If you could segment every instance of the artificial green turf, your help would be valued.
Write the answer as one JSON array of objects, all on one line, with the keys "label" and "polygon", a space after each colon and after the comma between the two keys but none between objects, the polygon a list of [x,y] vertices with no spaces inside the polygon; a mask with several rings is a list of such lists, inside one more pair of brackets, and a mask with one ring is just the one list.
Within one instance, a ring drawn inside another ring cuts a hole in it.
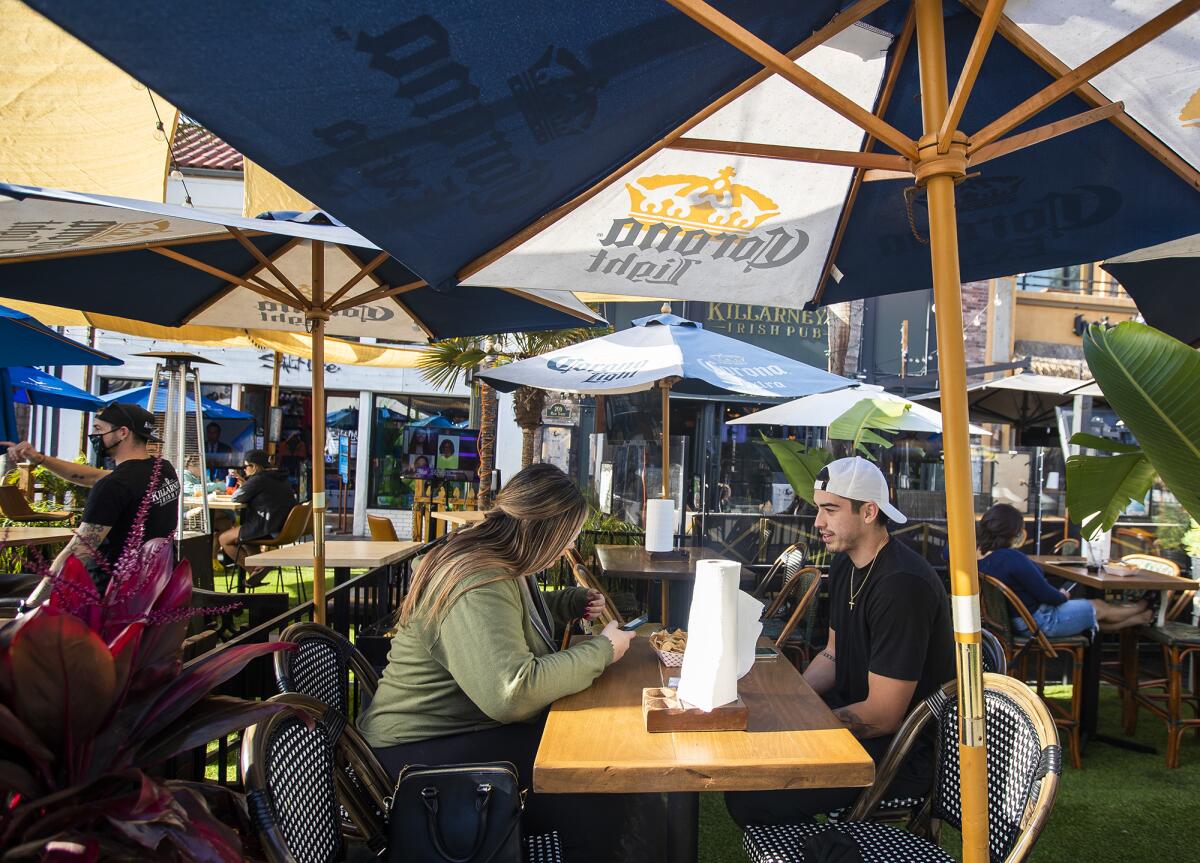
[{"label": "artificial green turf", "polygon": [[[1165,768],[1166,725],[1143,709],[1140,713],[1136,740],[1157,747],[1158,754],[1137,753],[1094,742],[1084,753],[1082,770],[1072,768],[1064,747],[1064,769],[1056,804],[1030,859],[1039,863],[1075,863],[1080,860],[1101,863],[1132,863],[1151,860],[1161,863],[1179,863],[1200,859],[1200,842],[1196,837],[1196,802],[1200,786],[1200,741],[1193,735],[1185,735],[1180,767],[1170,771]],[[744,860],[740,832],[728,817],[720,794],[701,795],[700,863],[727,863]],[[1120,736],[1120,703],[1115,689],[1106,685],[1101,690],[1100,731]],[[942,833],[942,846],[958,860],[961,846],[957,832],[945,826]],[[1047,695],[1067,697],[1070,687],[1047,687]]]}]

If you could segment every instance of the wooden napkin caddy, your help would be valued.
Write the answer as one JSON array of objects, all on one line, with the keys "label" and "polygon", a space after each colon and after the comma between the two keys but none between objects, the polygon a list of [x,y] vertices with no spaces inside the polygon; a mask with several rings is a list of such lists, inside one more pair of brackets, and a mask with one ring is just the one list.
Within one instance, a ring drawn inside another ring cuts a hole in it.
[{"label": "wooden napkin caddy", "polygon": [[650,733],[692,731],[743,731],[747,729],[748,711],[746,705],[740,698],[730,703],[706,712],[696,708],[682,706],[675,689],[667,687],[643,688],[642,699],[642,709],[646,730]]}]

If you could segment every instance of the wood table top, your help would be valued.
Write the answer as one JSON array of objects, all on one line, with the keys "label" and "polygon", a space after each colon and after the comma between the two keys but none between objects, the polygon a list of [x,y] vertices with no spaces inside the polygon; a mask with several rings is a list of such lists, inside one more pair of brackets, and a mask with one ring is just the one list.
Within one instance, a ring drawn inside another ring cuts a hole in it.
[{"label": "wood table top", "polygon": [[648,733],[642,714],[642,688],[663,685],[680,670],[662,667],[646,638],[635,638],[624,657],[607,669],[588,689],[556,701],[549,714],[534,765],[533,790],[544,793],[725,791],[868,786],[874,779],[874,761],[785,658],[756,662],[750,673],[739,681],[738,692],[750,711],[747,731]]},{"label": "wood table top", "polygon": [[[341,541],[325,541],[325,566],[337,568],[366,568],[371,569],[395,563],[414,555],[422,547],[422,543],[410,541],[345,540]],[[314,543],[310,541],[250,555],[246,559],[247,566],[308,566],[313,562]]]},{"label": "wood table top", "polygon": [[477,523],[483,521],[486,517],[486,513],[478,510],[466,510],[462,511],[443,511],[430,513],[431,517],[448,523],[455,526],[465,526]]},{"label": "wood table top", "polygon": [[683,554],[667,558],[652,558],[643,545],[596,545],[595,549],[602,576],[614,578],[683,580],[692,581],[698,560],[723,557],[720,553],[707,546],[682,548]]},{"label": "wood table top", "polygon": [[1200,584],[1191,579],[1162,574],[1139,568],[1135,573],[1120,575],[1104,571],[1096,572],[1087,571],[1085,558],[1081,556],[1043,556],[1031,557],[1045,573],[1067,579],[1095,589],[1115,591],[1126,590],[1153,590],[1196,589]]},{"label": "wood table top", "polygon": [[68,541],[74,537],[74,530],[70,528],[54,527],[13,526],[0,528],[0,547],[45,545]]},{"label": "wood table top", "polygon": [[[225,510],[239,510],[245,508],[245,504],[233,501],[230,495],[209,494],[208,499],[208,506],[210,509]],[[185,506],[196,507],[201,507],[203,502],[203,498],[199,496],[185,496],[184,500]]]}]

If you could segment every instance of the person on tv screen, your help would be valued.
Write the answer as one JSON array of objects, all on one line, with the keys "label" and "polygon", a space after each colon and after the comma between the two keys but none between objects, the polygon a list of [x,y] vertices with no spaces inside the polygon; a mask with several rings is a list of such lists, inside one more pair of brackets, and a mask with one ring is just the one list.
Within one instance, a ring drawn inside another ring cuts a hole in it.
[{"label": "person on tv screen", "polygon": [[430,467],[428,457],[422,455],[412,456],[411,469],[414,475],[420,478],[426,478],[432,475],[432,471]]},{"label": "person on tv screen", "polygon": [[458,469],[458,457],[457,444],[454,438],[447,436],[443,436],[439,438],[436,466],[439,470],[454,470]]}]

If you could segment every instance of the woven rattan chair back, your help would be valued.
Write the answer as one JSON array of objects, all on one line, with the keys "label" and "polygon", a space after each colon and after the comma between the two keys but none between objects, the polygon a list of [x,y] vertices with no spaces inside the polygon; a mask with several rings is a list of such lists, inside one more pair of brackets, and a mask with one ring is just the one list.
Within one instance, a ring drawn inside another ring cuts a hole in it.
[{"label": "woven rattan chair back", "polygon": [[1176,576],[1181,576],[1181,567],[1173,561],[1153,555],[1140,553],[1126,554],[1120,559],[1122,563],[1128,564],[1158,574]]},{"label": "woven rattan chair back", "polygon": [[1007,674],[1007,662],[1002,643],[994,633],[986,629],[981,629],[981,651],[983,668],[985,672],[1000,674]]},{"label": "woven rattan chair back", "polygon": [[605,610],[596,620],[602,625],[606,625],[610,621],[614,620],[620,625],[624,625],[625,621],[623,617],[617,609],[611,597],[584,563],[582,558],[574,548],[566,550],[563,555],[571,569],[575,581],[578,586],[597,591],[603,595],[605,600]]},{"label": "woven rattan chair back", "polygon": [[802,543],[794,543],[782,551],[769,568],[753,591],[752,595],[759,599],[764,599],[771,584],[776,578],[782,576],[782,584],[785,585],[799,570],[805,566],[806,556],[806,546]]},{"label": "woven rattan chair back", "polygon": [[[292,711],[279,713],[247,730],[243,735],[241,758],[248,808],[271,863],[333,863],[344,858],[346,846],[342,835],[344,810],[357,832],[375,852],[384,850],[383,806],[387,791],[387,777],[365,743],[341,713],[300,694],[284,694],[270,700],[290,704]],[[358,778],[351,781],[347,772],[350,767]]]},{"label": "woven rattan chair back", "polygon": [[[986,672],[984,696],[988,782],[989,858],[993,863],[1022,863],[1027,859],[1053,807],[1061,771],[1062,754],[1057,730],[1048,708],[1028,686],[1010,677]],[[903,723],[877,772],[875,782],[854,805],[848,820],[864,820],[876,809],[899,766],[930,722],[936,723],[938,741],[933,792],[927,805],[927,814],[961,830],[957,684],[951,681],[919,705]]]},{"label": "woven rattan chair back", "polygon": [[277,651],[274,655],[277,687],[281,693],[298,693],[309,696],[347,716],[356,715],[358,705],[352,703],[350,682],[352,673],[358,687],[359,694],[373,697],[378,686],[378,674],[362,654],[345,637],[322,625],[310,621],[290,625],[280,635],[280,640],[297,644],[295,651]]}]

